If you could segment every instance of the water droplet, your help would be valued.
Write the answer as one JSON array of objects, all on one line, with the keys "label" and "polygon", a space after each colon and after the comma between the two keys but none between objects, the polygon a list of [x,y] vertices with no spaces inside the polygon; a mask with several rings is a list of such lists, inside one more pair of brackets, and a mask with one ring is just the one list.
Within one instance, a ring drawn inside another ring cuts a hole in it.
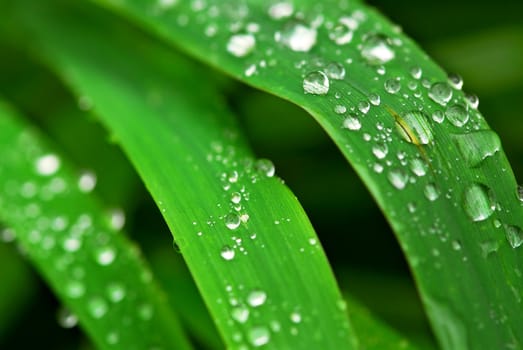
[{"label": "water droplet", "polygon": [[239,204],[240,203],[242,198],[241,193],[237,192],[233,192],[231,195],[231,202],[235,204]]},{"label": "water droplet", "polygon": [[237,229],[240,225],[241,222],[240,217],[238,214],[234,213],[229,213],[225,218],[225,224],[228,229],[233,230]]},{"label": "water droplet", "polygon": [[37,173],[43,176],[50,176],[56,173],[60,166],[60,160],[57,155],[52,154],[48,154],[38,158],[36,161],[35,166]]},{"label": "water droplet", "polygon": [[421,177],[426,175],[427,169],[427,165],[423,159],[419,158],[414,158],[410,160],[410,168],[413,173],[417,176]]},{"label": "water droplet", "polygon": [[435,184],[433,183],[429,183],[425,186],[424,190],[424,194],[426,198],[430,201],[435,201],[439,196],[439,191]]},{"label": "water droplet", "polygon": [[340,63],[335,62],[331,62],[326,66],[324,70],[327,76],[332,79],[339,80],[343,80],[346,74],[345,69]]},{"label": "water droplet", "polygon": [[329,79],[326,74],[320,71],[313,71],[315,72],[308,73],[305,77],[303,81],[303,89],[306,94],[323,95],[327,94],[329,90],[329,86],[330,84]]},{"label": "water droplet", "polygon": [[458,240],[453,240],[451,244],[453,249],[456,251],[458,251],[462,249],[462,245],[460,241]]},{"label": "water droplet", "polygon": [[15,231],[9,228],[3,228],[5,229],[0,229],[0,241],[5,242],[3,243],[13,242],[16,237]]},{"label": "water droplet", "polygon": [[467,103],[472,109],[477,110],[477,109],[479,105],[479,99],[476,95],[472,94],[467,94],[465,95],[467,102]]},{"label": "water droplet", "polygon": [[123,210],[121,209],[112,209],[110,213],[110,227],[117,231],[122,229],[124,227],[126,218],[125,219],[125,214]]},{"label": "water droplet", "polygon": [[281,32],[276,33],[276,41],[281,43],[289,48],[293,51],[300,52],[309,52],[316,43],[317,32],[316,29],[308,27],[302,23],[293,20],[287,23],[284,27]]},{"label": "water droplet", "polygon": [[70,237],[66,239],[65,239],[63,243],[63,249],[69,252],[74,252],[79,250],[81,246],[81,242],[79,238],[74,237]]},{"label": "water droplet", "polygon": [[499,246],[498,242],[494,240],[488,240],[481,243],[480,242],[480,246],[482,253],[482,257],[486,258],[491,254],[492,254],[498,251]]},{"label": "water droplet", "polygon": [[290,318],[293,323],[297,323],[296,324],[301,322],[302,318],[301,314],[298,312],[293,312],[292,314],[291,312]]},{"label": "water droplet", "polygon": [[415,79],[420,79],[422,75],[422,69],[419,67],[412,67],[410,70],[410,72],[411,76]]},{"label": "water droplet", "polygon": [[116,257],[116,253],[114,249],[114,248],[108,246],[102,248],[97,251],[96,256],[96,261],[102,266],[107,266],[111,264],[112,264]]},{"label": "water droplet", "polygon": [[373,93],[369,95],[369,101],[372,105],[377,106],[379,106],[381,102],[381,97],[377,94]]},{"label": "water droplet", "polygon": [[96,174],[93,174],[95,173],[88,171],[84,171],[80,176],[78,182],[78,187],[82,192],[86,193],[90,192],[95,188],[97,180]]},{"label": "water droplet", "polygon": [[71,311],[64,307],[62,307],[58,310],[57,315],[57,320],[60,326],[64,328],[69,329],[75,327],[78,323],[78,317],[74,314],[70,312]]},{"label": "water droplet", "polygon": [[523,187],[522,185],[518,185],[516,190],[516,194],[519,201],[522,202],[523,202]]},{"label": "water droplet", "polygon": [[247,298],[248,304],[253,307],[258,307],[264,304],[267,298],[267,296],[265,292],[261,290],[254,290],[249,293],[249,294]]},{"label": "water droplet", "polygon": [[342,114],[346,112],[347,110],[347,108],[345,106],[341,105],[336,105],[334,109],[335,113],[338,114]]},{"label": "water droplet", "polygon": [[115,303],[117,303],[121,301],[125,298],[126,294],[126,292],[125,287],[120,283],[114,282],[110,284],[109,284],[107,288],[107,293],[109,300]]},{"label": "water droplet", "polygon": [[373,146],[372,151],[376,158],[381,159],[385,158],[387,156],[388,152],[388,148],[386,144],[382,143],[377,143],[377,144]]},{"label": "water droplet", "polygon": [[279,2],[281,3],[276,3],[269,7],[269,9],[268,13],[271,18],[277,20],[289,17],[293,14],[294,10],[292,3],[284,2]]},{"label": "water droplet", "polygon": [[438,123],[442,123],[444,121],[445,117],[445,116],[443,112],[439,110],[437,110],[433,112],[432,117],[433,120]]},{"label": "water droplet", "polygon": [[368,101],[360,101],[358,104],[358,109],[361,113],[366,114],[367,114],[370,109],[370,105]]},{"label": "water droplet", "polygon": [[513,225],[505,225],[505,231],[506,237],[509,243],[512,248],[517,248],[523,244],[523,231],[520,227]]},{"label": "water droplet", "polygon": [[275,174],[275,167],[272,161],[268,159],[258,159],[255,163],[255,167],[257,172],[267,177],[273,177]]},{"label": "water droplet", "polygon": [[427,116],[423,112],[419,111],[412,111],[406,113],[400,118],[396,118],[396,127],[401,136],[408,142],[417,145],[423,144],[423,145],[427,144],[433,140],[433,137]]},{"label": "water droplet", "polygon": [[348,116],[343,120],[343,122],[342,127],[351,130],[360,130],[361,128],[361,123],[357,116],[352,114]]},{"label": "water droplet", "polygon": [[469,115],[467,110],[466,107],[460,104],[455,104],[453,105],[448,107],[445,112],[445,115],[447,118],[453,125],[457,127],[461,127],[465,125],[467,123],[469,119]]},{"label": "water droplet", "polygon": [[386,36],[381,34],[370,34],[365,37],[361,49],[361,55],[369,64],[374,65],[380,65],[386,63],[390,61],[395,57],[395,53],[392,48],[390,39]]},{"label": "water droplet", "polygon": [[396,189],[401,190],[405,188],[408,182],[408,175],[401,169],[393,169],[388,173],[388,177],[389,181]]},{"label": "water droplet", "polygon": [[230,246],[226,245],[221,250],[220,254],[223,259],[229,261],[233,259],[235,255],[235,252]]},{"label": "water droplet", "polygon": [[385,81],[384,86],[385,91],[391,94],[395,94],[400,91],[401,87],[401,84],[399,80],[395,78],[393,78]]},{"label": "water droplet", "polygon": [[454,89],[461,90],[463,85],[463,81],[462,77],[458,74],[454,73],[450,73],[449,75],[448,73],[448,81],[449,83]]},{"label": "water droplet", "polygon": [[452,135],[452,139],[457,147],[465,162],[470,167],[477,167],[487,158],[497,153],[501,148],[501,143],[498,135],[493,130],[478,130],[480,131],[475,131],[465,134]]},{"label": "water droplet", "polygon": [[447,83],[443,82],[437,82],[432,85],[429,90],[428,96],[434,101],[439,104],[445,106],[449,102],[452,97],[453,93],[451,88]]},{"label": "water droplet", "polygon": [[494,210],[494,206],[491,193],[489,189],[484,185],[479,184],[475,183],[465,189],[464,194],[464,209],[467,214],[472,220],[476,222],[483,221],[489,218],[492,214]]},{"label": "water droplet", "polygon": [[270,335],[269,331],[266,327],[262,326],[257,326],[252,328],[251,328],[248,333],[248,338],[250,343],[255,347],[259,347],[266,344],[270,341]]},{"label": "water droplet", "polygon": [[107,312],[108,310],[108,306],[106,302],[102,298],[98,297],[95,297],[88,301],[88,310],[90,314],[93,318],[98,319],[102,318]]},{"label": "water droplet", "polygon": [[236,34],[231,36],[227,44],[227,51],[234,56],[239,57],[243,57],[247,55],[253,51],[256,42],[255,37],[251,34]]},{"label": "water droplet", "polygon": [[329,33],[329,38],[333,41],[338,45],[345,45],[351,42],[353,38],[354,33],[351,27],[347,23],[340,21]]},{"label": "water droplet", "polygon": [[66,295],[71,298],[75,299],[80,298],[85,294],[85,287],[82,282],[78,281],[69,281],[66,285]]},{"label": "water droplet", "polygon": [[238,306],[240,307],[235,307],[232,311],[231,315],[233,319],[240,323],[244,323],[248,320],[249,316],[250,313],[248,308],[244,306]]}]

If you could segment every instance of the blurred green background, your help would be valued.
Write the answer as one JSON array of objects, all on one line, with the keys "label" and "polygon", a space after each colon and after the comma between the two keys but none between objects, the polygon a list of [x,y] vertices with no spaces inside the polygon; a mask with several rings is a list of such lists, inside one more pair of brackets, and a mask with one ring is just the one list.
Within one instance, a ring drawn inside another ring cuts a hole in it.
[{"label": "blurred green background", "polygon": [[[311,218],[343,289],[361,301],[381,318],[428,348],[433,341],[407,266],[394,236],[374,202],[353,171],[321,128],[304,112],[286,102],[230,81],[227,85],[227,98],[236,113],[257,154],[273,160],[278,173],[295,193]],[[449,72],[457,72],[465,79],[464,90],[480,96],[480,109],[494,130],[498,132],[518,180],[523,177],[523,26],[523,2],[519,0],[505,0],[494,3],[468,0],[457,2],[447,0],[434,2],[373,0],[369,2],[388,16]],[[65,87],[41,65],[7,42],[5,33],[0,33],[0,94],[12,102],[48,134],[81,169],[93,169],[98,175],[97,193],[110,208],[121,207],[127,212],[127,232],[142,244],[149,257],[172,249],[171,237],[153,202],[129,164],[106,132],[85,112],[80,110]],[[78,329],[63,329],[55,319],[61,305],[24,260],[14,243],[0,244],[0,347],[4,349],[30,349],[37,343],[55,349],[90,348]],[[176,254],[166,254],[178,266],[182,258]]]}]

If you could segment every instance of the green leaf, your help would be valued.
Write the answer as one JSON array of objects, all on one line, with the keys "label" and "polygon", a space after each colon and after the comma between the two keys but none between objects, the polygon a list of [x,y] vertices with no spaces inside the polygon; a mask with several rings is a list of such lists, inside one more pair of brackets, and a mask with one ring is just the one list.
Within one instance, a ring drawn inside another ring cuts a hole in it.
[{"label": "green leaf", "polygon": [[[253,0],[190,2],[96,1],[110,7],[203,61],[249,84],[294,102],[310,112],[328,133],[362,178],[390,222],[408,259],[435,332],[442,347],[448,349],[521,347],[523,342],[520,326],[523,322],[521,307],[523,281],[521,277],[523,230],[523,214],[516,193],[516,182],[501,146],[480,113],[474,96],[465,97],[458,77],[450,78],[394,25],[370,8],[357,2],[305,0],[277,11],[265,1]],[[478,164],[466,157],[478,153],[482,161]]]},{"label": "green leaf", "polygon": [[165,299],[151,277],[151,272],[141,259],[139,251],[124,235],[111,225],[108,217],[97,202],[89,195],[68,163],[35,131],[31,129],[25,121],[4,103],[0,103],[0,220],[8,224],[21,247],[69,310],[77,316],[81,325],[100,349],[111,349],[117,344],[120,348],[139,349],[157,346],[184,349],[191,349],[175,317],[166,305]]},{"label": "green leaf", "polygon": [[140,34],[118,26],[100,13],[90,19],[88,9],[63,11],[56,8],[43,8],[27,13],[21,4],[20,22],[34,27],[42,48],[54,67],[77,92],[90,98],[94,104],[94,111],[109,129],[131,159],[160,208],[217,325],[228,347],[260,346],[268,342],[268,347],[277,349],[314,347],[347,349],[354,348],[356,341],[350,329],[342,298],[322,249],[309,221],[293,195],[274,174],[272,162],[265,160],[255,160],[239,135],[237,127],[216,93],[214,85],[206,83],[209,72],[199,69],[185,60],[138,39]]}]

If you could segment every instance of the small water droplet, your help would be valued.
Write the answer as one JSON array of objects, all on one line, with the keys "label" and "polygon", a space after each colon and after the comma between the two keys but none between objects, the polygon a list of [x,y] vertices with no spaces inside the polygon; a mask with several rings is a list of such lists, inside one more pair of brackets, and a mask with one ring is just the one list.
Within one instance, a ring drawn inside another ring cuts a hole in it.
[{"label": "small water droplet", "polygon": [[435,184],[433,183],[429,183],[425,186],[424,190],[424,194],[426,198],[430,201],[435,201],[439,196],[439,191]]},{"label": "small water droplet", "polygon": [[468,121],[469,119],[469,115],[467,110],[465,106],[461,104],[455,104],[453,105],[448,107],[445,112],[445,115],[450,122],[455,126],[457,127],[461,127],[465,125]]},{"label": "small water droplet", "polygon": [[388,177],[389,181],[396,189],[401,190],[405,188],[408,182],[408,175],[401,169],[393,169],[388,173]]},{"label": "small water droplet", "polygon": [[37,173],[43,176],[50,176],[56,173],[60,167],[60,160],[57,155],[52,154],[48,154],[38,158],[36,161],[35,166]]},{"label": "small water droplet", "polygon": [[461,90],[463,85],[463,81],[462,77],[458,74],[454,73],[450,73],[449,75],[448,73],[448,82],[454,89]]},{"label": "small water droplet", "polygon": [[78,323],[78,317],[65,307],[62,307],[58,310],[57,315],[57,320],[60,326],[67,329],[74,328]]},{"label": "small water droplet", "polygon": [[96,185],[97,179],[96,174],[90,171],[84,171],[80,176],[78,182],[78,187],[82,192],[87,193],[91,192],[95,187]]},{"label": "small water droplet", "polygon": [[235,204],[239,204],[241,201],[242,197],[240,193],[238,192],[233,192],[231,195],[231,202]]},{"label": "small water droplet", "polygon": [[423,145],[427,144],[433,140],[433,136],[428,120],[427,116],[423,112],[419,111],[412,111],[406,113],[399,118],[396,118],[396,127],[401,136],[408,142],[417,145],[423,144]]},{"label": "small water droplet", "polygon": [[491,254],[492,254],[498,251],[499,246],[498,242],[494,240],[488,240],[481,243],[480,242],[480,246],[482,253],[482,257],[486,258]]},{"label": "small water droplet", "polygon": [[237,229],[240,225],[241,222],[240,217],[238,214],[234,213],[229,213],[225,218],[225,224],[228,229],[233,230]]},{"label": "small water droplet", "polygon": [[253,51],[256,42],[255,37],[251,34],[236,34],[231,36],[227,44],[227,51],[234,56],[239,57],[243,57],[247,55]]},{"label": "small water droplet", "polygon": [[421,68],[416,66],[411,68],[410,71],[411,76],[415,79],[420,79],[422,75],[422,70]]},{"label": "small water droplet", "polygon": [[275,37],[276,41],[281,43],[293,51],[300,52],[309,52],[316,43],[317,33],[316,28],[311,28],[300,22],[292,20],[285,24],[281,32],[277,32]]},{"label": "small water droplet", "polygon": [[66,285],[66,295],[71,298],[75,299],[80,298],[85,295],[85,287],[83,283],[79,281],[76,281],[72,280],[74,281],[69,281]]},{"label": "small water droplet", "polygon": [[432,119],[436,122],[440,124],[441,123],[444,121],[445,117],[444,113],[440,110],[435,110],[432,115]]},{"label": "small water droplet", "polygon": [[420,158],[414,158],[410,160],[410,168],[413,173],[417,176],[420,177],[425,176],[427,171],[427,167],[428,167],[424,160]]},{"label": "small water droplet", "polygon": [[271,18],[277,20],[289,17],[293,14],[294,10],[292,3],[286,2],[278,2],[280,3],[276,3],[269,7],[269,9],[268,13]]},{"label": "small water droplet", "polygon": [[258,159],[255,163],[255,167],[256,171],[264,176],[269,177],[273,177],[275,174],[275,167],[272,161],[268,159],[265,159],[261,158],[263,159]]},{"label": "small water droplet", "polygon": [[110,211],[109,215],[110,219],[110,227],[117,231],[121,230],[124,226],[125,224],[125,220],[126,220],[124,211],[121,209],[117,208]]},{"label": "small water droplet", "polygon": [[478,130],[480,131],[475,131],[465,134],[460,134],[452,135],[452,139],[456,145],[466,164],[470,167],[477,167],[486,159],[497,153],[501,148],[501,143],[498,135],[493,130]]},{"label": "small water droplet", "polygon": [[244,306],[234,307],[231,313],[232,318],[238,322],[243,324],[243,323],[247,322],[250,313],[248,308]]},{"label": "small water droplet", "polygon": [[390,39],[386,36],[381,34],[368,34],[364,39],[361,49],[361,55],[369,64],[374,65],[379,65],[384,64],[390,61],[395,57],[395,53],[392,46]]},{"label": "small water droplet", "polygon": [[320,71],[313,71],[315,72],[308,73],[305,77],[303,81],[303,87],[304,93],[309,94],[320,95],[324,95],[328,93],[330,84],[329,79],[326,74]]},{"label": "small water droplet", "polygon": [[78,238],[74,237],[70,237],[66,239],[65,239],[63,243],[63,249],[69,252],[74,252],[79,250],[81,246],[81,240]]},{"label": "small water droplet", "polygon": [[384,86],[385,91],[391,94],[395,94],[399,92],[401,88],[401,84],[399,80],[400,79],[392,78],[385,81]]},{"label": "small water droplet", "polygon": [[121,283],[113,282],[108,285],[107,290],[107,294],[109,298],[109,300],[115,303],[117,303],[121,301],[125,298],[126,294],[126,292],[125,288]]},{"label": "small water droplet", "polygon": [[88,301],[88,310],[90,314],[93,318],[98,319],[102,318],[106,314],[108,310],[108,306],[104,299],[103,299],[99,297],[95,297]]},{"label": "small water droplet", "polygon": [[381,99],[379,95],[374,93],[371,93],[369,96],[369,101],[372,105],[377,106],[379,106],[381,102]]},{"label": "small water droplet", "polygon": [[467,103],[472,109],[477,110],[477,109],[479,105],[479,99],[476,95],[472,94],[465,94],[465,95],[467,102]]},{"label": "small water droplet", "polygon": [[377,144],[373,146],[372,151],[375,157],[379,159],[382,159],[386,157],[388,153],[388,148],[386,144],[382,143],[377,143]]},{"label": "small water droplet", "polygon": [[350,25],[349,26],[350,22],[348,23],[344,21],[340,21],[329,33],[329,39],[333,41],[338,45],[345,45],[351,42],[353,38],[354,32]]},{"label": "small water droplet", "polygon": [[522,185],[518,185],[516,190],[516,194],[519,201],[522,202],[523,202],[523,187]]},{"label": "small water droplet", "polygon": [[367,114],[370,109],[370,105],[368,101],[360,101],[358,104],[358,109],[361,113],[366,114]]},{"label": "small water droplet", "polygon": [[494,210],[494,206],[491,191],[485,185],[474,183],[466,188],[463,195],[464,201],[464,209],[467,214],[472,220],[476,222],[483,221],[489,218],[492,214]]},{"label": "small water droplet", "polygon": [[296,324],[301,322],[302,318],[301,314],[298,312],[293,312],[292,314],[291,312],[290,318],[293,323],[297,323]]},{"label": "small water droplet", "polygon": [[96,261],[102,266],[107,266],[112,264],[116,257],[116,251],[111,247],[107,246],[102,248],[97,251],[96,256]]},{"label": "small water droplet", "polygon": [[342,114],[346,112],[347,110],[347,108],[345,106],[341,105],[336,105],[334,109],[335,113],[338,114]]},{"label": "small water droplet", "polygon": [[512,248],[517,248],[523,244],[523,231],[520,227],[513,225],[505,225],[505,231],[506,237],[509,243]]},{"label": "small water droplet", "polygon": [[270,341],[270,335],[269,331],[266,327],[262,326],[258,326],[251,328],[248,333],[249,342],[255,347],[259,347],[266,344]]},{"label": "small water droplet", "polygon": [[229,261],[233,259],[235,255],[235,252],[230,246],[226,245],[221,250],[220,254],[223,259]]},{"label": "small water droplet", "polygon": [[462,245],[460,241],[458,240],[453,240],[451,244],[453,249],[456,251],[458,251],[462,249]]},{"label": "small water droplet", "polygon": [[443,106],[446,106],[449,101],[451,100],[453,93],[451,88],[447,83],[443,82],[437,82],[432,85],[429,90],[428,96],[434,101],[439,104]]},{"label": "small water droplet", "polygon": [[329,78],[337,80],[343,80],[346,74],[345,69],[342,64],[335,62],[331,62],[325,67],[324,71]]},{"label": "small water droplet", "polygon": [[264,304],[267,298],[267,296],[265,292],[261,290],[254,290],[249,293],[249,294],[247,298],[248,304],[253,307],[258,307]]}]

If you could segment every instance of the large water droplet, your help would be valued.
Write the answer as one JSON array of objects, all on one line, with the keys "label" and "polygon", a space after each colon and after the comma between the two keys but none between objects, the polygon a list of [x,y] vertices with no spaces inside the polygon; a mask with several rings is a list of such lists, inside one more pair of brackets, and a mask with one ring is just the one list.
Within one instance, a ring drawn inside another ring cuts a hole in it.
[{"label": "large water droplet", "polygon": [[413,173],[417,176],[421,177],[426,175],[427,169],[428,167],[426,163],[423,159],[419,158],[412,158],[410,162],[410,168]]},{"label": "large water droplet", "polygon": [[463,197],[464,199],[464,209],[467,214],[472,220],[476,222],[483,221],[489,218],[492,214],[494,210],[493,196],[489,188],[484,185],[475,183],[465,189]]},{"label": "large water droplet", "polygon": [[300,52],[307,52],[314,46],[316,42],[317,32],[315,28],[311,28],[307,26],[302,23],[295,21],[289,21],[284,27],[281,32],[276,33],[276,41],[280,42],[289,48],[293,51]]},{"label": "large water droplet", "polygon": [[248,333],[248,337],[249,341],[253,346],[258,347],[264,345],[268,343],[270,339],[270,335],[269,331],[266,327],[262,326],[258,326],[250,329]]},{"label": "large water droplet", "polygon": [[406,113],[400,117],[396,117],[396,126],[398,131],[403,138],[407,141],[414,144],[418,145],[423,144],[423,145],[427,144],[433,140],[433,136],[428,120],[427,116],[423,112],[419,111],[412,111]]},{"label": "large water droplet", "polygon": [[479,131],[475,131],[465,134],[460,134],[452,135],[452,139],[456,145],[468,167],[477,167],[487,158],[494,155],[496,153],[501,149],[501,143],[498,135],[491,130],[481,130]]},{"label": "large water droplet", "polygon": [[381,159],[385,158],[387,156],[388,152],[388,148],[386,144],[384,143],[379,143],[375,145],[374,145],[372,149],[372,151],[376,158]]},{"label": "large water droplet", "polygon": [[326,74],[320,71],[313,71],[315,72],[308,73],[305,77],[303,81],[303,89],[306,94],[323,95],[327,94],[329,90],[329,79]]},{"label": "large water droplet", "polygon": [[254,290],[249,293],[249,294],[247,298],[248,304],[253,307],[258,307],[264,304],[267,298],[267,296],[265,292],[261,290]]},{"label": "large water droplet", "polygon": [[408,182],[408,175],[401,169],[393,169],[388,173],[388,177],[389,181],[396,189],[401,190],[405,188]]},{"label": "large water droplet", "polygon": [[333,41],[338,45],[345,45],[351,42],[353,38],[354,33],[350,25],[350,21],[349,23],[340,21],[329,33],[329,38]]},{"label": "large water droplet", "polygon": [[400,79],[392,78],[385,81],[384,86],[385,91],[391,94],[395,94],[400,91],[401,87],[401,84],[399,80]]},{"label": "large water droplet", "polygon": [[468,121],[469,119],[469,115],[467,109],[464,105],[459,104],[455,104],[453,105],[448,107],[445,112],[445,115],[450,122],[455,126],[457,127],[461,127],[465,125]]},{"label": "large water droplet", "polygon": [[454,73],[450,73],[449,75],[448,73],[448,81],[449,83],[454,89],[461,90],[461,89],[463,85],[463,81],[462,77],[458,74]]},{"label": "large water droplet", "polygon": [[247,55],[253,51],[256,42],[255,37],[251,34],[236,34],[231,36],[227,44],[227,51],[233,55],[237,57],[243,57]]},{"label": "large water droplet", "polygon": [[235,213],[229,213],[225,218],[225,224],[228,229],[233,230],[237,229],[240,226],[241,220],[239,215]]},{"label": "large water droplet", "polygon": [[425,186],[424,190],[424,194],[426,198],[430,201],[435,201],[439,196],[439,191],[435,184],[433,183],[429,183]]},{"label": "large water droplet", "polygon": [[235,251],[230,246],[226,245],[221,250],[220,254],[222,258],[228,261],[233,259],[235,255]]},{"label": "large water droplet", "polygon": [[45,176],[50,176],[56,173],[60,167],[60,160],[57,155],[51,154],[46,155],[42,156],[36,160],[35,167],[38,174]]},{"label": "large water droplet", "polygon": [[348,116],[343,120],[343,126],[341,127],[351,130],[360,130],[362,125],[359,119],[356,115],[352,114]]},{"label": "large water droplet", "polygon": [[272,161],[268,159],[265,159],[261,158],[256,161],[254,166],[255,166],[256,171],[264,176],[269,177],[273,177],[275,174],[275,167]]},{"label": "large water droplet", "polygon": [[374,65],[378,65],[386,63],[390,61],[395,57],[395,53],[392,48],[390,39],[386,36],[381,34],[370,34],[365,37],[361,49],[361,55],[369,64]]},{"label": "large water droplet", "polygon": [[523,231],[520,227],[513,225],[505,225],[505,231],[506,237],[509,243],[512,248],[517,248],[523,244]]},{"label": "large water droplet", "polygon": [[437,103],[444,106],[449,102],[452,97],[453,93],[451,88],[447,83],[443,82],[437,82],[432,85],[429,90],[428,94],[431,99]]},{"label": "large water droplet", "polygon": [[292,3],[286,2],[278,2],[280,3],[276,3],[269,7],[269,12],[268,10],[269,15],[271,18],[276,20],[289,17],[293,14],[294,10]]}]

